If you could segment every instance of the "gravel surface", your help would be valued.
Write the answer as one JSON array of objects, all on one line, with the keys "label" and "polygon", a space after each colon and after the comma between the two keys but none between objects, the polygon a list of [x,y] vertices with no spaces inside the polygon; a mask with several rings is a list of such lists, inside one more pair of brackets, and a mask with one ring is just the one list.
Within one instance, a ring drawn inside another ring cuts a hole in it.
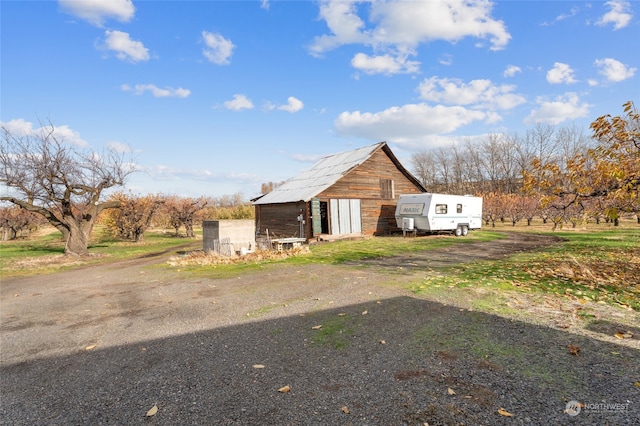
[{"label": "gravel surface", "polygon": [[[343,266],[266,267],[263,271],[229,279],[185,278],[178,269],[167,270],[152,265],[166,261],[166,256],[85,268],[44,276],[3,280],[1,290],[0,425],[126,424],[359,425],[488,425],[515,424],[640,425],[640,321],[637,313],[595,304],[591,307],[596,316],[590,323],[577,317],[571,301],[515,293],[492,295],[480,289],[446,291],[439,295],[416,296],[407,291],[407,284],[418,281],[428,254],[417,256],[411,271],[388,268],[391,263]],[[519,235],[502,241],[502,254],[498,253],[500,243],[468,245],[468,258],[457,258],[458,262],[474,260],[475,253],[490,252],[495,258],[517,249],[532,249],[552,241],[519,241]],[[477,298],[495,301],[497,309],[484,312],[474,309]],[[630,332],[631,338],[617,339],[612,335],[619,331]],[[523,306],[517,314],[505,308],[513,304]],[[153,406],[158,408],[153,416],[146,415]]]}]

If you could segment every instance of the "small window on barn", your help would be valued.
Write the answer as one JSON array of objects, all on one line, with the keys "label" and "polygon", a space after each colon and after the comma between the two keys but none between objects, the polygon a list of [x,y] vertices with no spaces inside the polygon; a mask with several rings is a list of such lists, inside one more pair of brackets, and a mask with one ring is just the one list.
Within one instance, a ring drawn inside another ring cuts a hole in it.
[{"label": "small window on barn", "polygon": [[457,204],[457,213],[462,213],[462,204]]},{"label": "small window on barn", "polygon": [[383,179],[381,178],[380,180],[381,198],[386,199],[393,199],[395,198],[394,187],[394,181],[391,179]]},{"label": "small window on barn", "polygon": [[445,204],[436,204],[435,209],[435,213],[438,214],[446,214],[447,212],[447,205]]}]

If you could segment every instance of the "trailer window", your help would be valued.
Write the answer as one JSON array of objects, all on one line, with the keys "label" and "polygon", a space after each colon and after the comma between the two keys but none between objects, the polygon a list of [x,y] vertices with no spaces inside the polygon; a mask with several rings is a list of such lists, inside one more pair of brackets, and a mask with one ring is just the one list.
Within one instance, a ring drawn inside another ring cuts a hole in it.
[{"label": "trailer window", "polygon": [[457,213],[462,213],[462,204],[457,204]]},{"label": "trailer window", "polygon": [[446,214],[447,212],[447,205],[445,204],[436,204],[435,209],[435,213],[438,214]]}]

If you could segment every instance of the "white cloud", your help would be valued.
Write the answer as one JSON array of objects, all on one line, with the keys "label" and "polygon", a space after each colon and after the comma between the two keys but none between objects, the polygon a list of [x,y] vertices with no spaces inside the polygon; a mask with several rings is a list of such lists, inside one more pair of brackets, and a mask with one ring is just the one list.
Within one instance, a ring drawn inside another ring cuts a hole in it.
[{"label": "white cloud", "polygon": [[80,146],[89,146],[88,142],[82,138],[78,132],[72,129],[67,125],[57,126],[53,124],[53,131],[51,132],[51,127],[49,124],[39,128],[34,128],[33,123],[26,121],[23,119],[16,119],[6,122],[0,122],[0,127],[5,128],[17,137],[44,137],[48,134],[51,133],[51,136],[62,142],[66,142]]},{"label": "white cloud", "polygon": [[171,97],[178,98],[184,98],[188,97],[191,93],[191,91],[180,87],[176,89],[171,87],[161,88],[153,84],[139,84],[132,87],[126,84],[121,85],[121,90],[125,91],[132,92],[137,95],[141,95],[147,92],[151,92],[154,97],[159,98]]},{"label": "white cloud", "polygon": [[549,26],[557,22],[560,22],[566,19],[568,19],[574,17],[578,14],[580,10],[576,7],[572,7],[569,13],[562,14],[557,16],[551,23],[547,22],[543,22],[541,26]]},{"label": "white cloud", "polygon": [[310,47],[310,52],[315,55],[320,55],[324,52],[345,44],[360,43],[367,44],[369,37],[360,31],[365,25],[357,14],[356,5],[356,1],[350,0],[337,2],[323,1],[320,5],[320,18],[324,20],[331,31],[332,35],[326,35],[318,36],[314,39],[314,43]]},{"label": "white cloud", "polygon": [[236,46],[229,40],[224,38],[222,35],[204,31],[202,31],[202,38],[206,46],[206,47],[203,51],[204,56],[211,62],[220,65],[225,65],[230,63],[230,57],[232,56],[233,50]]},{"label": "white cloud", "polygon": [[[410,2],[403,0],[392,0],[372,2],[323,0],[320,5],[320,18],[326,22],[330,33],[315,37],[309,49],[311,55],[320,56],[325,52],[346,44],[359,44],[369,46],[375,51],[373,55],[354,58],[354,66],[358,64],[371,72],[380,69],[386,73],[391,73],[397,64],[411,64],[411,67],[395,68],[407,72],[416,72],[418,63],[407,61],[407,56],[413,56],[419,44],[435,40],[444,40],[454,43],[466,37],[475,37],[483,40],[488,39],[492,50],[500,50],[506,46],[511,37],[502,21],[491,18],[492,3],[482,0],[449,0]],[[358,7],[362,5],[368,6],[369,27],[360,16]],[[383,58],[382,64],[375,64],[366,58]],[[398,56],[395,64],[384,56]]]},{"label": "white cloud", "polygon": [[115,141],[110,141],[106,144],[108,148],[120,153],[127,153],[132,152],[132,149],[130,145],[121,142]]},{"label": "white cloud", "polygon": [[120,22],[128,22],[134,17],[135,9],[131,0],[110,0],[106,1],[94,0],[59,0],[60,7],[66,12],[99,27],[103,26],[106,19],[113,18]]},{"label": "white cloud", "polygon": [[574,77],[574,70],[567,64],[557,62],[554,63],[554,67],[547,72],[546,78],[549,83],[554,84],[566,83],[567,84],[576,83],[577,81]]},{"label": "white cloud", "polygon": [[239,111],[245,109],[250,109],[254,108],[252,101],[242,94],[235,94],[232,100],[226,101],[224,103],[224,107],[231,110]]},{"label": "white cloud", "polygon": [[523,72],[521,71],[523,70],[519,67],[514,65],[509,65],[505,70],[503,73],[503,76],[506,77],[511,77],[515,76],[515,74]]},{"label": "white cloud", "polygon": [[402,73],[415,73],[419,71],[419,62],[408,60],[406,56],[402,57],[398,56],[394,56],[387,54],[375,56],[370,56],[363,53],[358,53],[352,58],[351,63],[353,67],[362,71],[368,74],[384,74],[388,75]]},{"label": "white cloud", "polygon": [[294,113],[304,108],[303,102],[298,99],[294,97],[288,97],[287,104],[279,105],[275,104],[272,102],[266,102],[264,105],[264,109],[268,111],[279,110],[286,111],[292,113]]},{"label": "white cloud", "polygon": [[491,19],[489,15],[491,7],[489,3],[472,0],[463,4],[457,1],[419,2],[407,2],[400,0],[393,0],[386,2],[373,2],[370,15],[373,29],[366,29],[364,21],[358,16],[357,1],[321,2],[320,15],[326,22],[332,34],[316,37],[309,50],[312,54],[318,56],[327,51],[345,44],[361,44],[371,46],[376,53],[371,56],[361,53],[355,56],[352,61],[353,66],[369,74],[380,73],[388,74],[418,72],[419,62],[407,60],[409,56],[415,55],[415,48],[421,43],[438,39],[442,39],[454,42],[468,36],[475,36],[481,38],[491,38],[493,50],[502,49],[508,42],[510,38],[502,22]]},{"label": "white cloud", "polygon": [[512,93],[516,87],[512,85],[496,85],[489,80],[483,79],[472,80],[468,84],[458,79],[432,77],[422,81],[418,88],[421,99],[436,102],[440,102],[452,105],[472,105],[479,108],[508,110],[527,101],[522,95]]},{"label": "white cloud", "polygon": [[532,125],[538,123],[543,123],[552,125],[556,125],[568,120],[571,120],[588,116],[591,105],[585,103],[581,103],[577,94],[573,93],[568,93],[558,97],[554,100],[547,100],[541,97],[537,99],[538,108],[534,110],[525,118],[524,123],[528,125]]},{"label": "white cloud", "polygon": [[613,24],[614,31],[628,26],[632,18],[631,7],[630,2],[622,0],[613,0],[606,3],[605,4],[611,9],[599,19],[596,24],[601,26],[605,26],[609,24]]},{"label": "white cloud", "polygon": [[453,59],[452,55],[448,54],[443,54],[439,60],[437,61],[441,64],[447,66],[449,66],[453,64]]},{"label": "white cloud", "polygon": [[291,96],[292,97],[288,97],[287,104],[279,106],[278,109],[292,113],[302,110],[304,106],[303,102],[296,98]]},{"label": "white cloud", "polygon": [[8,130],[12,134],[19,137],[30,135],[34,134],[33,128],[33,124],[22,119],[14,119],[7,122],[0,122],[0,126]]},{"label": "white cloud", "polygon": [[619,82],[632,77],[638,68],[631,68],[624,64],[612,58],[604,58],[602,59],[597,59],[594,63],[599,69],[599,73],[604,76],[608,81],[615,82]]},{"label": "white cloud", "polygon": [[418,104],[408,104],[401,107],[392,107],[380,112],[372,113],[358,111],[341,113],[336,119],[334,123],[336,130],[341,134],[365,138],[378,141],[386,140],[401,143],[408,143],[423,140],[433,135],[452,132],[464,125],[487,118],[485,113],[464,108],[460,106],[447,107],[439,105],[434,107],[422,103]]},{"label": "white cloud", "polygon": [[259,178],[253,174],[234,172],[216,172],[206,169],[193,169],[174,167],[159,164],[151,166],[138,166],[138,169],[154,179],[165,181],[175,181],[188,180],[210,182],[223,182],[232,181],[236,183],[253,183],[260,182]]},{"label": "white cloud", "polygon": [[300,154],[294,154],[290,156],[292,157],[291,158],[299,162],[312,163],[314,163],[318,161],[323,157],[322,155]]},{"label": "white cloud", "polygon": [[269,0],[261,0],[261,2],[260,6],[262,9],[269,10],[270,6]]},{"label": "white cloud", "polygon": [[127,60],[131,62],[149,61],[150,56],[147,48],[145,48],[142,42],[131,40],[128,33],[116,30],[105,30],[106,39],[103,48],[116,52],[116,57],[122,60]]}]

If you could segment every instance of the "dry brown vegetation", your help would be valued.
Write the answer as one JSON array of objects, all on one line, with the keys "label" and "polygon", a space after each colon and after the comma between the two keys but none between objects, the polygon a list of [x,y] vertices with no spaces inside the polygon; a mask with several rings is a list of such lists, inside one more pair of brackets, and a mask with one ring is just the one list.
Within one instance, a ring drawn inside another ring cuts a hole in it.
[{"label": "dry brown vegetation", "polygon": [[244,263],[254,263],[266,260],[274,260],[285,259],[289,257],[310,254],[308,246],[304,246],[284,251],[262,250],[257,250],[242,256],[225,256],[212,251],[206,252],[201,250],[189,252],[183,255],[171,257],[167,263],[171,266],[199,266]]}]

